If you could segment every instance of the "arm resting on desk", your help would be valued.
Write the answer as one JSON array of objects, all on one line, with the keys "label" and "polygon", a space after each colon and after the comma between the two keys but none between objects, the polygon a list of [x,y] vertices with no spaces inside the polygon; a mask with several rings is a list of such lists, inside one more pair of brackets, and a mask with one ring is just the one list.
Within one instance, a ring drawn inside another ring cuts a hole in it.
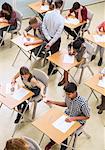
[{"label": "arm resting on desk", "polygon": [[82,120],[86,120],[90,118],[86,116],[87,117],[83,116],[78,116],[76,117],[67,117],[65,121],[69,122],[74,121]]},{"label": "arm resting on desk", "polygon": [[63,107],[67,107],[65,102],[60,102],[48,100],[45,102],[48,104],[52,104],[57,105]]}]

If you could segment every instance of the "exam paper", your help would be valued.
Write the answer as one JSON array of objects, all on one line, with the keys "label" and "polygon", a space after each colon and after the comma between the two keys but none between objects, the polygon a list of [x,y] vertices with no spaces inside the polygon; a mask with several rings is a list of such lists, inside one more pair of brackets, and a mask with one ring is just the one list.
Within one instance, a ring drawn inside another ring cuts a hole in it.
[{"label": "exam paper", "polygon": [[95,42],[105,42],[105,35],[93,35]]},{"label": "exam paper", "polygon": [[33,38],[26,38],[23,36],[22,35],[19,39],[19,43],[23,44],[27,42],[34,42],[36,40]]},{"label": "exam paper", "polygon": [[20,100],[30,92],[30,91],[27,90],[23,88],[21,88],[17,89],[13,94],[12,97],[17,100]]},{"label": "exam paper", "polygon": [[45,10],[45,11],[49,10],[49,6],[48,5],[44,5],[44,7],[42,4],[41,9],[41,10]]},{"label": "exam paper", "polygon": [[75,24],[75,25],[79,23],[79,20],[76,18],[68,18],[66,19],[65,17],[65,23],[70,24]]},{"label": "exam paper", "polygon": [[100,81],[99,79],[98,86],[99,86],[103,88],[105,88],[105,77],[103,77]]},{"label": "exam paper", "polygon": [[63,63],[74,63],[74,56],[73,55],[71,56],[67,54],[65,54],[63,59]]},{"label": "exam paper", "polygon": [[52,125],[59,130],[64,133],[67,132],[68,129],[73,126],[75,122],[74,121],[72,122],[67,122],[64,120],[68,117],[64,115],[63,114],[60,118],[55,121]]}]

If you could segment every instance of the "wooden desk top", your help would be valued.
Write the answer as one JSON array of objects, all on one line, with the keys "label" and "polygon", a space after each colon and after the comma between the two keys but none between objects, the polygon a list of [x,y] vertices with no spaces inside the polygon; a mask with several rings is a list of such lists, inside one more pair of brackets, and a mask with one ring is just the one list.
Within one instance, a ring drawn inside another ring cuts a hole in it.
[{"label": "wooden desk top", "polygon": [[89,87],[101,94],[105,96],[105,88],[103,88],[99,86],[98,87],[99,78],[99,74],[97,74],[93,76],[88,80],[84,83],[84,84]]},{"label": "wooden desk top", "polygon": [[0,102],[7,106],[9,109],[13,109],[20,104],[26,100],[34,95],[34,93],[30,91],[28,94],[21,99],[19,100],[14,99],[10,94],[6,94],[5,88],[3,86],[1,91],[1,88],[0,91]]},{"label": "wooden desk top", "polygon": [[57,52],[48,57],[47,58],[47,59],[61,68],[66,71],[68,71],[72,68],[77,66],[81,63],[80,62],[76,62],[78,61],[74,60],[74,63],[64,63],[63,61],[65,53],[66,54],[68,54],[68,51],[61,51]]},{"label": "wooden desk top", "polygon": [[0,22],[0,29],[5,28],[3,27],[7,27],[11,24],[7,23]]},{"label": "wooden desk top", "polygon": [[54,141],[58,144],[60,144],[68,137],[73,133],[79,128],[81,127],[80,123],[79,122],[75,122],[75,124],[65,133],[62,132],[54,127],[52,124],[54,122],[60,117],[63,115],[67,115],[63,113],[60,109],[56,108],[57,109],[53,108],[55,109],[51,109],[47,112],[41,117],[33,122],[32,124],[41,131]]},{"label": "wooden desk top", "polygon": [[[90,34],[84,34],[84,38],[102,47],[105,48],[105,42],[96,42],[93,36],[98,34],[96,33],[92,33]],[[104,34],[105,34],[105,33],[104,32]]]},{"label": "wooden desk top", "polygon": [[[45,13],[49,10],[41,10],[42,3],[43,2],[39,1],[34,3],[28,4],[28,7],[37,12],[41,14]],[[48,3],[46,3],[44,4],[49,6]]]},{"label": "wooden desk top", "polygon": [[[87,21],[83,21],[82,23],[75,24],[71,24],[65,23],[65,26],[71,29],[74,29],[80,26],[85,24],[86,22]],[[67,18],[75,18],[75,16],[70,16]]]},{"label": "wooden desk top", "polygon": [[[25,46],[24,43],[23,38],[26,38],[23,36],[19,36],[17,37],[12,39],[11,41],[19,47],[24,50],[28,52],[29,51],[39,46],[43,43],[43,39],[42,42],[42,43],[28,46]],[[40,40],[42,40],[37,37],[30,35],[26,36],[35,40],[35,41]]]}]

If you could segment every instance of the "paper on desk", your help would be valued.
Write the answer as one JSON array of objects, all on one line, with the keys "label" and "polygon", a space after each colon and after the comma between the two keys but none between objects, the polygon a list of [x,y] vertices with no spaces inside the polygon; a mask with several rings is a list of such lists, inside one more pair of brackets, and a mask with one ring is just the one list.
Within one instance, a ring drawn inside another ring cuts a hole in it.
[{"label": "paper on desk", "polygon": [[71,56],[67,54],[65,54],[63,59],[63,63],[74,63],[74,55]]},{"label": "paper on desk", "polygon": [[16,90],[12,96],[14,99],[19,100],[20,100],[30,92],[30,91],[27,90],[23,88],[20,88]]},{"label": "paper on desk", "polygon": [[95,42],[105,42],[105,35],[93,35]]},{"label": "paper on desk", "polygon": [[26,38],[22,36],[19,38],[19,43],[23,44],[27,42],[34,42],[36,40],[33,38]]},{"label": "paper on desk", "polygon": [[75,122],[74,121],[72,122],[67,122],[64,120],[68,117],[64,115],[63,114],[60,118],[55,121],[52,125],[59,130],[64,133],[67,132],[68,129],[73,126]]},{"label": "paper on desk", "polygon": [[79,20],[76,18],[68,18],[66,19],[65,17],[65,23],[70,24],[75,24],[75,25],[79,23]]},{"label": "paper on desk", "polygon": [[47,11],[48,9],[49,11],[49,6],[47,5],[42,6],[44,5],[42,5],[40,9],[43,10]]},{"label": "paper on desk", "polygon": [[105,77],[103,77],[100,81],[99,79],[98,86],[99,86],[103,88],[105,88]]}]

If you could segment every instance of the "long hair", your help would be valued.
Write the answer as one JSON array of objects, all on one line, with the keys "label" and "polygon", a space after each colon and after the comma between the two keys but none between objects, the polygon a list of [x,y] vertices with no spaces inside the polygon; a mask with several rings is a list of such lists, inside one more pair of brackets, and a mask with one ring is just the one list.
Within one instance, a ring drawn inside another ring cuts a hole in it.
[{"label": "long hair", "polygon": [[30,81],[32,77],[32,75],[27,67],[23,66],[20,68],[20,73],[21,77],[23,75],[29,74],[30,75],[28,80],[30,83]]},{"label": "long hair", "polygon": [[11,16],[13,10],[11,5],[5,2],[2,6],[2,10],[4,10],[8,11]]}]

